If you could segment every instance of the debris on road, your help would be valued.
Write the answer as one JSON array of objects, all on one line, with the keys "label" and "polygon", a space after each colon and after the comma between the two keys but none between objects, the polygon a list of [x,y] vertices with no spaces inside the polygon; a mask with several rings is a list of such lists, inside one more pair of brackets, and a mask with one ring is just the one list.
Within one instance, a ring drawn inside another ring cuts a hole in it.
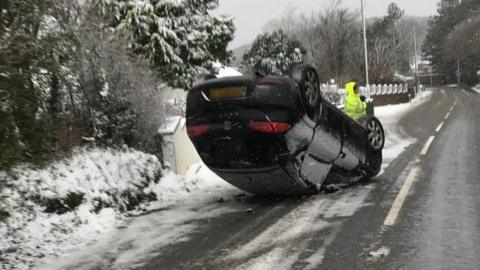
[{"label": "debris on road", "polygon": [[386,247],[381,247],[381,248],[375,251],[370,252],[369,255],[369,260],[372,261],[376,261],[382,258],[386,257],[390,254],[391,250],[390,248]]}]

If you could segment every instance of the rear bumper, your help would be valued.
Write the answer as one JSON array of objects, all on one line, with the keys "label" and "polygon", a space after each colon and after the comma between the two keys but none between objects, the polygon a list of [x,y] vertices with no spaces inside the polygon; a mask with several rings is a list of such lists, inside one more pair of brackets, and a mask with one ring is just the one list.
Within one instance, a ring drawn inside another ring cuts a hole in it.
[{"label": "rear bumper", "polygon": [[247,130],[236,134],[232,134],[228,132],[222,133],[218,132],[214,134],[205,136],[192,140],[200,156],[205,164],[212,168],[220,168],[223,170],[244,170],[260,168],[266,168],[276,166],[284,166],[288,161],[290,155],[285,138],[281,135],[274,135],[254,133]]}]

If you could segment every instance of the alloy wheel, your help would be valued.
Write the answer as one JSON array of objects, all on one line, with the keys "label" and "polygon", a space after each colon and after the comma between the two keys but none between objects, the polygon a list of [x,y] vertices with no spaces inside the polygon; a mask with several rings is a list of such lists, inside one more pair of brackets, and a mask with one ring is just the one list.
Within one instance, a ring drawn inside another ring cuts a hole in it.
[{"label": "alloy wheel", "polygon": [[380,150],[383,147],[385,138],[383,129],[381,127],[375,120],[370,120],[367,126],[368,134],[368,140],[372,148],[376,150]]}]

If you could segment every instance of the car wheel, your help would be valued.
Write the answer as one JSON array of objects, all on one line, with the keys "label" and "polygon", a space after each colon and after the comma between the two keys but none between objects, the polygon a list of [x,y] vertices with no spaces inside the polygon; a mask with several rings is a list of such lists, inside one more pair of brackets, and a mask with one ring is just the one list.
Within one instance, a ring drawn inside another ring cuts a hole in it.
[{"label": "car wheel", "polygon": [[385,135],[383,127],[378,119],[374,117],[368,117],[368,118],[365,122],[365,128],[367,129],[368,135],[368,142],[372,150],[376,151],[380,151],[383,149],[385,142]]},{"label": "car wheel", "polygon": [[291,76],[295,81],[299,88],[302,101],[305,107],[306,113],[310,119],[314,119],[318,116],[319,106],[321,99],[320,87],[318,75],[316,71],[312,66],[306,65],[297,65],[293,67],[291,72]]}]

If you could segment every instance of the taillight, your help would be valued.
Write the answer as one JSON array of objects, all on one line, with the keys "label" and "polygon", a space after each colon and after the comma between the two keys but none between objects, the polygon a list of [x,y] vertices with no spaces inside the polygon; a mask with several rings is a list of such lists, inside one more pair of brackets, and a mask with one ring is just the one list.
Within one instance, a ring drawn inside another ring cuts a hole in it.
[{"label": "taillight", "polygon": [[257,121],[253,121],[253,120],[249,122],[249,127],[254,130],[257,131],[265,133],[284,133],[291,129],[292,126],[290,124],[282,122],[277,122]]},{"label": "taillight", "polygon": [[208,130],[208,125],[198,125],[194,126],[188,126],[187,129],[187,133],[190,138],[193,138],[201,136],[205,134]]}]

